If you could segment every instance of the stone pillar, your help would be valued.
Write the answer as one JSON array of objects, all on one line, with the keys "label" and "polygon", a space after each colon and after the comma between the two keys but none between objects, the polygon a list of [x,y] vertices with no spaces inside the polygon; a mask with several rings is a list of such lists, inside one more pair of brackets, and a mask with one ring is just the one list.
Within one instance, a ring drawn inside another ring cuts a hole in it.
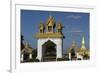
[{"label": "stone pillar", "polygon": [[77,52],[76,54],[77,60],[79,58],[79,54]]},{"label": "stone pillar", "polygon": [[56,55],[57,53],[57,58],[62,58],[62,39],[57,39],[56,44],[57,48],[56,46],[56,53],[57,51]]},{"label": "stone pillar", "polygon": [[68,56],[71,61],[71,53],[69,51]]},{"label": "stone pillar", "polygon": [[22,63],[24,60],[24,56],[25,55],[21,54],[21,59]]},{"label": "stone pillar", "polygon": [[30,52],[29,57],[29,59],[32,59],[32,54]]},{"label": "stone pillar", "polygon": [[39,61],[42,61],[42,46],[41,42],[42,42],[39,38],[37,41],[37,55],[36,59],[39,59]]}]

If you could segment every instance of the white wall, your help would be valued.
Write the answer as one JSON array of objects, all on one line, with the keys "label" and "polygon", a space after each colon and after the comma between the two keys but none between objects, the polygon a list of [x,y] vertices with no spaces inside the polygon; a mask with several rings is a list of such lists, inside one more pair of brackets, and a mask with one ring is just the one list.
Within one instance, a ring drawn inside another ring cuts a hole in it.
[{"label": "white wall", "polygon": [[[7,0],[0,0],[0,26],[1,24],[0,31],[0,35],[1,33],[0,38],[0,45],[1,43],[0,48],[0,73],[8,73],[10,65],[9,62],[10,64],[10,38],[9,40],[10,36],[10,14],[9,16],[10,12],[8,11],[10,11],[10,7],[9,2],[11,1]],[[58,1],[60,4],[60,1],[63,1],[64,3],[79,4],[85,4],[92,5],[96,5],[96,17],[95,32],[95,46],[97,61],[97,66],[93,67],[85,68],[71,68],[65,69],[61,70],[63,69],[51,70],[52,71],[48,70],[41,72],[41,71],[38,73],[100,73],[100,4],[99,0],[40,0],[40,1],[45,1],[49,2],[50,1]],[[37,0],[34,1],[39,1]]]},{"label": "white wall", "polygon": [[56,45],[56,58],[62,58],[62,38],[43,38],[45,39],[41,38],[43,39],[39,38],[37,41],[38,46],[37,44],[38,53],[37,51],[38,55],[37,53],[37,60],[38,58],[41,62],[42,58],[42,48],[43,50],[42,45],[49,40],[55,43]]}]

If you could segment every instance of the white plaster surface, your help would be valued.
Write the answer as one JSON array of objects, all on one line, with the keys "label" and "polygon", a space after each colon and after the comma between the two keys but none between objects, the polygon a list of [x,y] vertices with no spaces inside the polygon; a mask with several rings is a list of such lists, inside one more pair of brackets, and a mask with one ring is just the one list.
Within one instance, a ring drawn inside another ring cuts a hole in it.
[{"label": "white plaster surface", "polygon": [[21,57],[21,61],[23,61],[24,55],[22,53]]},{"label": "white plaster surface", "polygon": [[77,60],[78,58],[82,60],[83,58],[84,57],[78,54],[80,53],[75,54],[77,55]]},{"label": "white plaster surface", "polygon": [[40,40],[40,37],[37,41],[37,50],[38,48],[37,52],[38,50],[37,55],[37,60],[38,58],[41,62],[42,58],[42,45],[49,40],[56,44],[56,58],[62,58],[62,39],[60,38],[43,38],[45,39],[41,38]]},{"label": "white plaster surface", "polygon": [[32,59],[32,54],[29,54],[29,59]]}]

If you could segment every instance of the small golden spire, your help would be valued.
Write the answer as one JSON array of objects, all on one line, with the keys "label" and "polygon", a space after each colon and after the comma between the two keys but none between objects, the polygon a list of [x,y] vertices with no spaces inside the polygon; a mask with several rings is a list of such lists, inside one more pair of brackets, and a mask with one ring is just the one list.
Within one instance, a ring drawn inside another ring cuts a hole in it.
[{"label": "small golden spire", "polygon": [[39,26],[39,32],[42,33],[43,33],[45,28],[44,29],[44,24],[41,22]]},{"label": "small golden spire", "polygon": [[40,21],[39,28],[44,27],[44,24],[41,22]]},{"label": "small golden spire", "polygon": [[62,33],[62,29],[63,27],[61,23],[59,22],[57,26],[57,31],[58,33]]}]

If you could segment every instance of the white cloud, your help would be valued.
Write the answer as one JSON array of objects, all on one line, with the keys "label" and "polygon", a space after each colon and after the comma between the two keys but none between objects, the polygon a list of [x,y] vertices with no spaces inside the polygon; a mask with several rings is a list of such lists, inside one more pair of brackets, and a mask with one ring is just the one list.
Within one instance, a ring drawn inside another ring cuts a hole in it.
[{"label": "white cloud", "polygon": [[82,31],[78,30],[74,30],[76,31],[66,31],[66,33],[82,33]]},{"label": "white cloud", "polygon": [[81,16],[75,15],[70,15],[66,17],[68,18],[77,19],[81,19]]}]

